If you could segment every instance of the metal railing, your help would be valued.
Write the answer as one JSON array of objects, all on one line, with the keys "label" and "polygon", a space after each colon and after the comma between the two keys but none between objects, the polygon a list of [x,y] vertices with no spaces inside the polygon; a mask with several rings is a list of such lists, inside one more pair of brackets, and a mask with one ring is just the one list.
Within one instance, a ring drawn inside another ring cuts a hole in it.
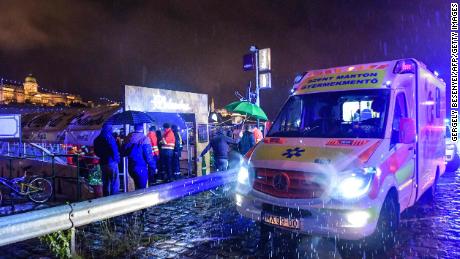
[{"label": "metal railing", "polygon": [[[0,160],[8,161],[8,177],[10,178],[19,177],[23,175],[26,170],[28,173],[37,174],[37,173],[41,176],[47,178],[51,180],[53,185],[53,194],[52,196],[55,202],[56,200],[56,180],[60,179],[67,180],[72,180],[76,182],[76,186],[77,190],[75,194],[75,198],[68,197],[66,200],[78,201],[81,200],[81,186],[83,182],[81,178],[81,171],[89,168],[85,168],[80,165],[80,158],[84,158],[84,156],[74,155],[47,154],[42,156],[34,156],[30,155],[24,156],[13,156],[15,155],[7,156],[0,156]],[[66,176],[60,175],[56,167],[57,164],[63,165],[60,160],[58,163],[56,159],[65,160],[70,157],[76,161],[75,165],[71,165],[65,164],[65,165],[73,168],[71,170],[75,172],[73,176]],[[35,161],[40,164],[41,168],[38,172],[33,169],[25,169],[33,166],[20,167],[15,169],[16,171],[20,170],[20,173],[16,175],[13,175],[13,162],[22,160],[28,160]],[[40,173],[48,170],[45,169],[49,169],[49,172],[44,175]]]},{"label": "metal railing", "polygon": [[105,219],[118,216],[164,203],[187,196],[210,190],[220,186],[234,182],[236,179],[237,170],[230,170],[223,172],[219,172],[196,178],[190,178],[131,192],[119,194],[102,198],[65,205],[3,217],[0,218],[0,246],[11,244],[40,236],[62,230],[71,229]]}]

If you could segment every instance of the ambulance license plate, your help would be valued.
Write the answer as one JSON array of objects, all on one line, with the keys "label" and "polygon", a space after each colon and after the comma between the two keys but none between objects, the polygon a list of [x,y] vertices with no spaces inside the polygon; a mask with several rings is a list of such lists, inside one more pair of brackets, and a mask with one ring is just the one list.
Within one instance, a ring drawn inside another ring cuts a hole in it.
[{"label": "ambulance license plate", "polygon": [[262,218],[263,222],[264,222],[271,225],[279,226],[292,229],[300,229],[300,220],[295,218],[291,218],[264,213],[263,212]]}]

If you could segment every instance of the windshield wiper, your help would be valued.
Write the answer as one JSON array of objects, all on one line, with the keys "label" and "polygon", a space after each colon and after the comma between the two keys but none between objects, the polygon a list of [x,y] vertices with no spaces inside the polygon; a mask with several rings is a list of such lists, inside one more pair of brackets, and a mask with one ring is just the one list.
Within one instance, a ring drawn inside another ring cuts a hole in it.
[{"label": "windshield wiper", "polygon": [[304,128],[304,129],[302,133],[303,136],[305,136],[305,134],[306,134],[320,127],[318,126],[313,126],[315,127],[310,127]]}]

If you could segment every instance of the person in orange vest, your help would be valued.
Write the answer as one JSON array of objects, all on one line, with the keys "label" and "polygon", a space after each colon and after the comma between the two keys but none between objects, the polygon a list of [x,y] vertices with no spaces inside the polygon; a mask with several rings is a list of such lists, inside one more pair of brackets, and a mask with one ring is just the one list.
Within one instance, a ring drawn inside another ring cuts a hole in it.
[{"label": "person in orange vest", "polygon": [[157,164],[159,156],[158,141],[156,133],[156,128],[155,126],[151,126],[149,129],[149,133],[147,135],[148,139],[149,138],[152,148],[152,153],[155,167],[150,170],[149,171],[149,185],[152,185],[155,181],[154,175],[157,173]]},{"label": "person in orange vest", "polygon": [[164,123],[163,127],[164,131],[163,136],[161,142],[161,151],[160,156],[162,161],[162,165],[164,170],[166,174],[165,177],[165,181],[170,182],[172,181],[173,177],[173,160],[175,145],[175,137],[169,123]]},{"label": "person in orange vest", "polygon": [[75,160],[74,156],[77,152],[76,151],[76,147],[72,147],[74,146],[70,147],[69,147],[67,151],[67,161],[68,165],[75,165],[75,161],[73,160]]},{"label": "person in orange vest", "polygon": [[263,139],[263,135],[259,128],[257,127],[258,126],[254,127],[253,131],[255,140],[255,144],[256,144],[262,140]]}]

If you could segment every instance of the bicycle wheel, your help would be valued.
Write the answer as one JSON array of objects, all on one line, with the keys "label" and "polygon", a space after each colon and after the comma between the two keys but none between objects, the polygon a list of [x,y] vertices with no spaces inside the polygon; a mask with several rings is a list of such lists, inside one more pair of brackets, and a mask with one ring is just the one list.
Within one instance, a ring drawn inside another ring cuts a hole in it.
[{"label": "bicycle wheel", "polygon": [[27,187],[28,198],[32,201],[38,203],[43,203],[47,201],[51,198],[53,188],[51,182],[46,179],[39,177],[32,179],[29,183]]}]

